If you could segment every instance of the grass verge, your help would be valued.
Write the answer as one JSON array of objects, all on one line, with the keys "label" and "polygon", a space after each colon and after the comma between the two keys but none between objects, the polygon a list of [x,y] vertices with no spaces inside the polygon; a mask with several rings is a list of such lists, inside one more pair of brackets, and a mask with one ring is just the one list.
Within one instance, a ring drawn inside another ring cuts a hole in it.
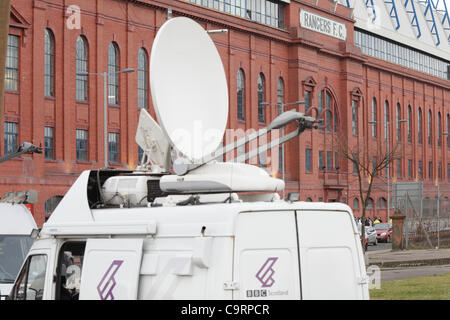
[{"label": "grass verge", "polygon": [[370,299],[373,300],[450,300],[450,274],[420,277],[419,277],[383,282],[381,284],[381,289],[374,289],[370,290]]}]

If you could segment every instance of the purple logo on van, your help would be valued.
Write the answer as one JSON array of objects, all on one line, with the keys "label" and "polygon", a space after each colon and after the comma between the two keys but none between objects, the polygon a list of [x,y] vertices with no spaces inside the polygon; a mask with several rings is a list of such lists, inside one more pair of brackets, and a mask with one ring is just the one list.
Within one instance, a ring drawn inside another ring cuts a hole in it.
[{"label": "purple logo on van", "polygon": [[270,287],[275,283],[275,280],[271,277],[274,275],[275,271],[272,267],[278,259],[278,257],[270,257],[272,258],[268,258],[258,272],[257,271],[256,277],[261,283],[263,288]]},{"label": "purple logo on van", "polygon": [[124,260],[114,260],[104,275],[99,284],[97,287],[97,290],[102,301],[103,300],[114,300],[113,290],[116,285],[116,281],[115,281],[114,277],[116,273],[122,264]]}]

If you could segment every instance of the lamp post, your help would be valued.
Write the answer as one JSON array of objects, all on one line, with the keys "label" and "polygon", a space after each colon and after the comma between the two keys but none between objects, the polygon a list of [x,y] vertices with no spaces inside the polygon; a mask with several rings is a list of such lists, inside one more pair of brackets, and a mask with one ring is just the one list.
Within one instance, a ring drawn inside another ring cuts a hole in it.
[{"label": "lamp post", "polygon": [[106,169],[108,166],[108,149],[107,126],[107,111],[108,101],[107,103],[108,95],[108,76],[111,75],[122,73],[131,73],[135,70],[131,68],[127,68],[117,72],[108,73],[108,72],[99,73],[77,72],[77,75],[81,76],[96,75],[103,76],[104,80],[104,168]]},{"label": "lamp post", "polygon": [[[387,172],[387,223],[389,223],[390,215],[390,165],[390,161],[388,161],[387,164],[386,168]],[[386,143],[386,156],[388,156],[390,151],[390,140],[389,125],[389,121],[369,121],[369,124],[385,123]],[[409,121],[404,119],[403,119],[397,121],[397,126],[401,125],[399,124],[401,123]]]},{"label": "lamp post", "polygon": [[[262,102],[260,105],[264,107],[267,106],[277,106],[280,108],[279,113],[280,114],[284,112],[285,110],[285,106],[296,105],[305,104],[305,101],[294,101],[296,102],[288,103],[279,103],[273,104],[266,102]],[[285,180],[285,149],[284,142],[281,147],[282,147],[282,178],[284,182]],[[285,189],[284,188],[282,192],[283,200],[285,197]],[[284,135],[284,126],[282,129],[282,135]]]}]

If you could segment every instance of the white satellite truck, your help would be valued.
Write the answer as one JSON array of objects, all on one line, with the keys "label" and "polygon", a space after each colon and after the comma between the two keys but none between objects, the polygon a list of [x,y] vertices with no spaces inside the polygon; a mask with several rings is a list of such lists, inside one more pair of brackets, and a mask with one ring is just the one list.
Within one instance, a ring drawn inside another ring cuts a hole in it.
[{"label": "white satellite truck", "polygon": [[[181,17],[169,20],[158,30],[151,53],[150,78],[152,96],[158,123],[143,109],[140,115],[136,140],[144,151],[144,158],[135,170],[116,170],[108,169],[84,171],[72,186],[43,227],[31,249],[11,292],[10,299],[87,299],[92,300],[133,299],[250,299],[254,300],[293,299],[369,299],[368,282],[359,234],[350,207],[339,203],[311,203],[280,199],[279,193],[284,189],[284,181],[272,177],[263,169],[244,162],[259,153],[296,137],[305,129],[317,127],[315,119],[291,110],[280,115],[267,127],[222,148],[218,148],[223,138],[228,116],[228,92],[225,74],[219,54],[207,31],[192,20]],[[219,162],[214,159],[289,123],[297,126],[294,131],[230,162]],[[176,154],[172,165],[171,150]]]},{"label": "white satellite truck", "polygon": [[14,281],[26,257],[28,252],[34,241],[31,236],[33,231],[38,228],[32,214],[25,205],[25,203],[34,203],[36,198],[37,194],[33,189],[28,191],[7,193],[0,202],[0,300],[5,299],[9,294],[13,286]]}]

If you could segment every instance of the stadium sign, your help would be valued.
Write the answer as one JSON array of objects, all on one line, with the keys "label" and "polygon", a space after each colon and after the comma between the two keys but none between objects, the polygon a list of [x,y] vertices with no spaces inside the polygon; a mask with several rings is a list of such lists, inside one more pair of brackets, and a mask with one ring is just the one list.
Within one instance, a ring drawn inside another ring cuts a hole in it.
[{"label": "stadium sign", "polygon": [[346,25],[342,23],[327,18],[304,10],[300,10],[300,23],[301,27],[333,37],[345,41],[347,37],[347,32]]}]

